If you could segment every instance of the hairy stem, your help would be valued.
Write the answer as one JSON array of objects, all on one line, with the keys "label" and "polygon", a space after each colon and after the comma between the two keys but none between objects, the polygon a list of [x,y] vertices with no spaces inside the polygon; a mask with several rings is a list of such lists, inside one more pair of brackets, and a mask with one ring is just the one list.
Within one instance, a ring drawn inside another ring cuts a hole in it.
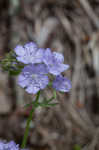
[{"label": "hairy stem", "polygon": [[32,119],[33,113],[38,106],[38,104],[37,106],[40,94],[40,90],[37,94],[34,104],[34,106],[30,112],[27,122],[25,131],[22,143],[21,148],[25,148],[27,143],[28,136],[30,125]]}]

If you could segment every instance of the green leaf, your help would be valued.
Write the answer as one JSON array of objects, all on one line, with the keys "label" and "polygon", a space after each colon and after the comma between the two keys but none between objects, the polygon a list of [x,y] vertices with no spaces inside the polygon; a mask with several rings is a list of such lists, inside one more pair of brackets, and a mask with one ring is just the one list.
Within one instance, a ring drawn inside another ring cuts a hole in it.
[{"label": "green leaf", "polygon": [[50,88],[52,86],[52,82],[49,82],[48,85]]},{"label": "green leaf", "polygon": [[10,72],[9,70],[9,75],[15,75],[13,76],[19,75],[21,71],[19,70],[11,70]]},{"label": "green leaf", "polygon": [[33,103],[30,103],[28,104],[27,104],[23,107],[26,108],[30,107]]},{"label": "green leaf", "polygon": [[49,104],[39,103],[39,106],[44,107],[52,107],[57,105],[59,103],[53,103]]},{"label": "green leaf", "polygon": [[9,71],[7,72],[11,75],[18,75],[24,67],[24,65],[20,63],[16,60],[16,56],[14,52],[15,51],[10,51],[10,52],[6,54],[4,59],[2,59],[0,63],[2,68],[4,71]]},{"label": "green leaf", "polygon": [[73,149],[74,150],[81,150],[81,147],[79,145],[75,145]]},{"label": "green leaf", "polygon": [[51,102],[54,98],[55,97],[51,97],[51,98],[47,100],[46,98],[44,101],[46,103],[47,103]]},{"label": "green leaf", "polygon": [[48,106],[55,106],[60,103],[50,103],[52,104],[48,104]]},{"label": "green leaf", "polygon": [[53,95],[54,99],[56,99],[56,90],[54,90]]}]

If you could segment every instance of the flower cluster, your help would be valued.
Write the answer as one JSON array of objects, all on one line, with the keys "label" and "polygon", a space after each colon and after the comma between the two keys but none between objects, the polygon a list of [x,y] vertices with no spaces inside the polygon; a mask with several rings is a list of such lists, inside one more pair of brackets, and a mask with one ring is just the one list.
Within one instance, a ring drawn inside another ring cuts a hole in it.
[{"label": "flower cluster", "polygon": [[48,47],[47,49],[39,48],[38,48],[36,44],[32,42],[29,43],[24,45],[25,46],[18,45],[14,50],[16,54],[16,59],[20,62],[24,64],[25,66],[22,71],[18,78],[18,83],[21,87],[25,88],[26,91],[31,94],[35,94],[40,90],[44,89],[48,84],[50,82],[48,76],[49,74],[53,76],[54,78],[53,82],[52,83],[52,87],[57,90],[63,92],[68,92],[71,88],[71,84],[70,80],[69,80],[60,74],[69,68],[69,65],[63,64],[64,60],[64,58],[62,54],[57,52],[51,52],[51,51]]},{"label": "flower cluster", "polygon": [[0,150],[27,150],[25,149],[21,149],[19,148],[19,144],[17,144],[13,141],[11,141],[7,143],[0,141]]}]

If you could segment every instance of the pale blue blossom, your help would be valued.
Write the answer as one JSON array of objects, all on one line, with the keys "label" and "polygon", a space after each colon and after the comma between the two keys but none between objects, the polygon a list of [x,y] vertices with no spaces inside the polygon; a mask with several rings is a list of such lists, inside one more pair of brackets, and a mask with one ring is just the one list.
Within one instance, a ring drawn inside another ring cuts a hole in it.
[{"label": "pale blue blossom", "polygon": [[48,81],[48,76],[46,75],[48,72],[48,71],[45,65],[43,64],[33,65],[35,64],[29,64],[31,65],[27,65],[26,68],[25,66],[18,78],[18,83],[23,89],[24,87],[26,91],[31,94],[35,94],[40,90],[44,89],[48,84],[49,80]]},{"label": "pale blue blossom", "polygon": [[43,61],[45,65],[46,64],[47,67],[49,72],[50,73],[54,75],[59,75],[60,74],[69,68],[69,65],[65,64],[63,64],[64,58],[62,54],[57,52],[50,52],[52,51],[48,48],[47,48],[44,53]]},{"label": "pale blue blossom", "polygon": [[19,148],[19,144],[17,144],[13,141],[8,142],[8,143],[0,141],[0,150],[28,150],[26,149],[21,149]]},{"label": "pale blue blossom", "polygon": [[60,75],[56,76],[56,77],[54,81],[53,80],[53,85],[52,85],[54,89],[56,89],[58,91],[65,92],[69,92],[71,88],[71,81],[65,77],[61,76],[63,75]]},{"label": "pale blue blossom", "polygon": [[37,63],[41,63],[43,58],[44,49],[40,48],[38,48],[36,44],[33,42],[31,42],[24,45],[25,46],[18,45],[14,50],[17,56],[16,55],[16,59],[20,62],[25,63],[23,64],[28,64],[33,63],[31,64]]}]

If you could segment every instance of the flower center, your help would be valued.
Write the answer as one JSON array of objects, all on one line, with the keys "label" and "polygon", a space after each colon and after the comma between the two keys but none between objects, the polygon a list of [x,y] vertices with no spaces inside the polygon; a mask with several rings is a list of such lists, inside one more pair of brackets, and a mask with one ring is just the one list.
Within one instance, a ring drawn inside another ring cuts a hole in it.
[{"label": "flower center", "polygon": [[49,64],[50,67],[53,67],[53,64]]},{"label": "flower center", "polygon": [[37,77],[37,75],[36,74],[32,74],[32,76],[31,76],[33,79]]}]

